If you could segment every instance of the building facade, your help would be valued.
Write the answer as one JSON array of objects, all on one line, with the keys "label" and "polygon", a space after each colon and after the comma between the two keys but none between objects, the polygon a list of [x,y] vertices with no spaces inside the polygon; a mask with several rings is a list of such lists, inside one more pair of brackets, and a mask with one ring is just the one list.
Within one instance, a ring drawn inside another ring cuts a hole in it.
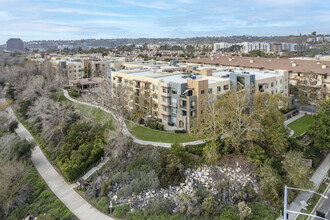
[{"label": "building facade", "polygon": [[20,51],[24,50],[24,45],[23,41],[19,38],[10,38],[7,42],[7,51]]}]

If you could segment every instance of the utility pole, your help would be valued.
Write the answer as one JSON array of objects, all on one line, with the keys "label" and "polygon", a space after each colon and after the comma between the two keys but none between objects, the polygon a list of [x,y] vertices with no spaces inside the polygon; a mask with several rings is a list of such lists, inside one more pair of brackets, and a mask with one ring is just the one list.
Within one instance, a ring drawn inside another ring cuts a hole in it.
[{"label": "utility pole", "polygon": [[326,199],[328,199],[328,197],[320,193],[315,192],[315,191],[304,189],[297,188],[291,187],[289,187],[285,185],[284,194],[284,203],[283,218],[284,220],[288,220],[288,213],[300,214],[301,215],[308,216],[324,220],[328,220],[327,219],[319,216],[308,214],[300,212],[298,212],[290,210],[287,209],[287,190],[289,189],[303,191],[320,195],[321,196]]}]

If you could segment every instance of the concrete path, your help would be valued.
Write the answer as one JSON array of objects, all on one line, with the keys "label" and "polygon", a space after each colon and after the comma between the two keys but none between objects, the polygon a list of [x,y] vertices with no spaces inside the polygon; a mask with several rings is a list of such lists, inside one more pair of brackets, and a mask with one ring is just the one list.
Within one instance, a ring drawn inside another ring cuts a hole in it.
[{"label": "concrete path", "polygon": [[285,121],[284,124],[286,126],[296,120],[304,116],[305,114],[305,113],[300,111],[299,114]]},{"label": "concrete path", "polygon": [[94,173],[98,170],[102,168],[104,164],[106,164],[109,160],[110,158],[109,157],[105,157],[97,166],[95,166],[86,173],[82,178],[82,179],[86,180]]},{"label": "concrete path", "polygon": [[[32,156],[31,159],[33,163],[40,175],[52,191],[62,202],[78,219],[83,220],[114,220],[114,219],[106,215],[98,210],[92,206],[73,189],[78,185],[74,184],[69,185],[64,179],[54,168],[50,163],[42,152],[39,146],[37,144],[32,152]],[[23,125],[19,121],[18,127],[15,131],[19,137],[23,138],[29,141],[34,140],[33,136],[27,131]],[[9,113],[9,117],[17,120],[12,108],[9,107],[5,110]],[[4,97],[5,93],[6,92],[2,92],[0,97]],[[0,99],[0,103],[5,103],[4,99]]]},{"label": "concrete path", "polygon": [[[310,179],[310,181],[312,181],[315,187],[315,191],[317,189],[327,174],[330,166],[330,152],[327,156],[319,166]],[[306,201],[310,198],[312,194],[310,193],[300,193],[289,206],[288,209],[294,211],[300,212],[301,210],[301,202],[302,200]],[[289,220],[294,220],[296,219],[298,215],[297,214],[289,213]]]},{"label": "concrete path", "polygon": [[[169,143],[155,142],[141,140],[132,135],[129,131],[126,125],[126,123],[124,123],[124,119],[121,118],[119,119],[110,111],[103,107],[89,103],[76,100],[77,99],[74,99],[69,95],[67,90],[63,89],[64,96],[69,100],[75,103],[84,105],[100,109],[105,112],[109,113],[110,114],[118,121],[120,121],[123,126],[123,134],[130,137],[135,141],[133,142],[143,145],[148,145],[164,147],[170,148],[172,144],[173,143]],[[192,141],[194,142],[188,142],[182,143],[180,144],[184,146],[187,145],[197,145],[203,143],[203,141]]]}]

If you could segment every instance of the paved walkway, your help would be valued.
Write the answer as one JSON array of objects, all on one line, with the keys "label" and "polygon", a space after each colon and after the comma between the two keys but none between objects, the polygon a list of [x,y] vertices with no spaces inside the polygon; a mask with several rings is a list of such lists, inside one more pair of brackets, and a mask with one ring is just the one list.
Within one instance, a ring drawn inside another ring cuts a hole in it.
[{"label": "paved walkway", "polygon": [[[330,164],[330,152],[327,156],[319,166],[310,179],[314,184],[314,185],[317,189],[321,183],[328,172]],[[310,198],[312,194],[310,193],[300,193],[289,206],[288,209],[294,211],[300,212],[301,210],[301,202],[302,200],[306,201]],[[290,213],[289,216],[289,220],[294,220],[296,219],[298,215],[296,214]]]},{"label": "paved walkway", "polygon": [[[74,184],[69,185],[63,178],[54,168],[50,163],[42,152],[39,146],[37,144],[32,152],[32,156],[31,160],[39,173],[51,190],[63,203],[78,219],[83,220],[114,220],[114,219],[106,215],[98,210],[92,206],[73,189],[78,185]],[[20,122],[16,131],[19,137],[24,138],[30,141],[35,139],[33,137]],[[6,109],[10,117],[17,120],[13,111],[10,107]],[[1,96],[2,98],[6,92],[1,92]],[[4,99],[0,99],[0,103],[4,103]]]},{"label": "paved walkway", "polygon": [[[74,99],[69,95],[67,90],[63,89],[64,95],[67,99],[75,103],[84,105],[100,109],[103,111],[108,113],[112,115],[117,121],[121,121],[121,122],[123,126],[123,134],[130,137],[135,141],[133,142],[143,145],[148,145],[164,147],[170,148],[172,144],[173,143],[169,143],[155,142],[141,140],[132,135],[129,131],[126,125],[126,123],[124,123],[124,119],[121,118],[119,119],[110,111],[103,107],[89,103],[76,100],[77,99]],[[197,145],[203,143],[203,141],[195,141],[191,142],[181,143],[183,146],[188,145]]]},{"label": "paved walkway", "polygon": [[82,179],[87,180],[93,173],[102,168],[102,166],[108,162],[110,158],[109,157],[105,157],[97,166],[95,166],[86,173],[82,178]]}]

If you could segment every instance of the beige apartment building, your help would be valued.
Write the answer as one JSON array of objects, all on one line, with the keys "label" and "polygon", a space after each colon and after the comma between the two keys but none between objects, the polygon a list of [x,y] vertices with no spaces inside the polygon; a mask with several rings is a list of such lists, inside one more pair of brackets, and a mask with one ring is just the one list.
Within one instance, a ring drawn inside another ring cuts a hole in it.
[{"label": "beige apartment building", "polygon": [[130,108],[141,111],[150,117],[157,118],[160,122],[164,124],[166,129],[180,129],[189,130],[191,121],[200,114],[203,114],[203,107],[207,101],[210,95],[216,97],[225,93],[232,88],[238,86],[248,87],[254,86],[258,92],[280,93],[284,96],[288,96],[288,71],[281,70],[271,71],[262,71],[254,69],[247,69],[228,67],[217,67],[197,65],[186,65],[184,68],[192,69],[192,73],[186,73],[181,71],[169,72],[161,72],[146,69],[113,71],[111,75],[112,82],[116,87],[119,83],[125,85],[129,88],[127,92],[131,94]]}]

